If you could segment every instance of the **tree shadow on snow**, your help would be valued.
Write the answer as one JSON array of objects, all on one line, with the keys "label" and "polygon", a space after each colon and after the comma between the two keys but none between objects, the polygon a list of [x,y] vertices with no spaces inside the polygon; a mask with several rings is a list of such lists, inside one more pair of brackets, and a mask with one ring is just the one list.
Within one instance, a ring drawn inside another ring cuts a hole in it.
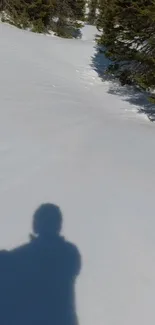
[{"label": "tree shadow on snow", "polygon": [[152,121],[155,121],[155,105],[154,105],[148,101],[148,96],[147,92],[143,92],[132,86],[122,86],[118,80],[112,76],[108,75],[106,72],[107,68],[110,63],[110,61],[105,57],[103,52],[100,48],[100,47],[96,46],[95,49],[95,53],[93,57],[92,56],[92,61],[91,65],[93,69],[97,72],[102,81],[107,81],[109,82],[109,86],[108,93],[112,95],[116,95],[120,96],[123,100],[128,102],[133,105],[136,106],[137,112],[137,113],[142,114],[142,113],[146,114],[148,118]]},{"label": "tree shadow on snow", "polygon": [[76,246],[66,241],[60,234],[62,223],[62,215],[59,207],[52,204],[43,204],[35,212],[33,218],[33,234],[30,241],[24,245],[16,248],[10,251],[0,251],[0,258],[0,325],[76,325],[78,324],[75,306],[75,281],[80,272],[81,261],[79,252]]}]

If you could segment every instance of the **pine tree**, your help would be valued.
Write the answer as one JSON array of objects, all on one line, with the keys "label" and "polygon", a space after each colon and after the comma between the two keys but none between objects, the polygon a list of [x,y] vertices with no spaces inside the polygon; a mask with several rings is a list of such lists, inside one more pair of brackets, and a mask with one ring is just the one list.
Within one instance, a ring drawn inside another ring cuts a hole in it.
[{"label": "pine tree", "polygon": [[73,8],[74,16],[77,18],[75,19],[84,20],[85,16],[85,0],[72,0],[72,3],[74,3],[74,10]]},{"label": "pine tree", "polygon": [[96,19],[96,15],[98,4],[98,0],[89,0],[89,8],[88,21],[90,24],[94,24]]},{"label": "pine tree", "polygon": [[39,32],[45,31],[44,30],[48,27],[50,20],[50,19],[54,6],[51,0],[3,0],[5,4],[4,7],[5,12],[7,13],[10,18],[10,22],[11,22],[17,26],[22,28],[31,27],[32,25],[32,30]]},{"label": "pine tree", "polygon": [[4,3],[4,0],[0,0],[0,12],[4,10],[4,5],[5,7]]},{"label": "pine tree", "polygon": [[137,83],[141,88],[146,89],[155,86],[155,0],[130,0],[126,1],[122,0],[99,0],[99,17],[97,23],[97,27],[103,31],[102,35],[100,39],[100,44],[104,45],[105,50],[105,54],[111,61],[110,70],[121,79],[122,84],[129,83]]},{"label": "pine tree", "polygon": [[51,0],[31,0],[30,4],[27,6],[27,10],[30,21],[32,21],[33,25],[33,31],[40,32],[44,31],[48,28],[52,14],[54,11],[54,6]]},{"label": "pine tree", "polygon": [[78,35],[78,27],[77,20],[84,19],[85,7],[85,0],[0,0],[0,11],[5,10],[6,16],[9,22],[21,28],[25,28],[29,27],[32,31],[37,32],[46,32],[52,28],[55,33],[60,36],[65,37],[74,37],[74,35]]},{"label": "pine tree", "polygon": [[54,15],[56,18],[56,22],[53,23],[52,28],[56,34],[57,35],[61,37],[67,37],[67,38],[71,37],[70,33],[68,29],[68,25],[70,24],[70,19],[74,18],[73,17],[73,12],[68,2],[68,0],[57,0],[55,3]]}]

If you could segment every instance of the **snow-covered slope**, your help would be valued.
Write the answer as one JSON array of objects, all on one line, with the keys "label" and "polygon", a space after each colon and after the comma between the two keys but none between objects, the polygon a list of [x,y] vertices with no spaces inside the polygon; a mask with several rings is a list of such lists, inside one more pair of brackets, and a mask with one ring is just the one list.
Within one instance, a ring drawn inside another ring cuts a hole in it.
[{"label": "snow-covered slope", "polygon": [[109,95],[91,65],[91,58],[94,52],[94,44],[91,40],[89,29],[89,40],[85,35],[84,40],[66,40],[24,32],[10,26],[0,24],[0,245],[1,249],[15,247],[28,240],[34,210],[43,202],[57,203],[63,211],[64,223],[63,232],[67,239],[76,244],[82,256],[82,269],[77,281],[76,290],[77,312],[80,325],[153,325],[155,321],[154,303],[155,297],[155,210],[154,206],[155,188],[155,130],[153,125],[143,118],[137,117],[129,103],[122,101],[120,97]]}]

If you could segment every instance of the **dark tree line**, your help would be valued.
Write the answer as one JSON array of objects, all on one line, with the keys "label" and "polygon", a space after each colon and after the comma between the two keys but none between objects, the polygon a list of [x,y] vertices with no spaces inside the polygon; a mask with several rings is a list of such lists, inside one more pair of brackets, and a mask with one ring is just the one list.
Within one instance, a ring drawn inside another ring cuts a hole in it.
[{"label": "dark tree line", "polygon": [[99,14],[96,23],[99,30],[101,30],[102,34],[100,38],[99,43],[104,46],[105,55],[111,60],[111,64],[108,70],[121,79],[122,84],[136,84],[142,89],[150,89],[155,87],[155,0],[99,0],[98,3]]},{"label": "dark tree line", "polygon": [[54,30],[57,35],[64,36],[68,37],[71,36],[70,31],[71,27],[78,27],[78,20],[84,20],[85,14],[85,0],[0,0],[0,9],[3,13],[2,18],[4,20],[8,20],[12,23],[21,28],[30,28],[36,32],[46,32],[50,29]]}]

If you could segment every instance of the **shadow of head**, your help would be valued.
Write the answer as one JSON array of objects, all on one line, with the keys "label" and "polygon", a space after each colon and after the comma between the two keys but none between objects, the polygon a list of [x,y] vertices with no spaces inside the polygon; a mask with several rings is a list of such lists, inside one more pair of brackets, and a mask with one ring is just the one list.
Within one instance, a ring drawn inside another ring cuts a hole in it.
[{"label": "shadow of head", "polygon": [[36,236],[44,237],[55,236],[60,234],[62,227],[62,214],[60,208],[56,205],[49,203],[45,203],[47,204],[42,204],[35,212],[33,216],[33,231]]},{"label": "shadow of head", "polygon": [[32,240],[24,244],[9,251],[0,252],[0,304],[1,308],[0,317],[0,324],[9,325],[53,325],[78,325],[78,318],[76,312],[75,287],[75,282],[77,277],[80,273],[81,265],[81,257],[77,247],[60,236],[62,225],[62,214],[60,208],[56,205],[49,203],[41,205],[34,213],[32,222],[34,237],[32,234]]}]

